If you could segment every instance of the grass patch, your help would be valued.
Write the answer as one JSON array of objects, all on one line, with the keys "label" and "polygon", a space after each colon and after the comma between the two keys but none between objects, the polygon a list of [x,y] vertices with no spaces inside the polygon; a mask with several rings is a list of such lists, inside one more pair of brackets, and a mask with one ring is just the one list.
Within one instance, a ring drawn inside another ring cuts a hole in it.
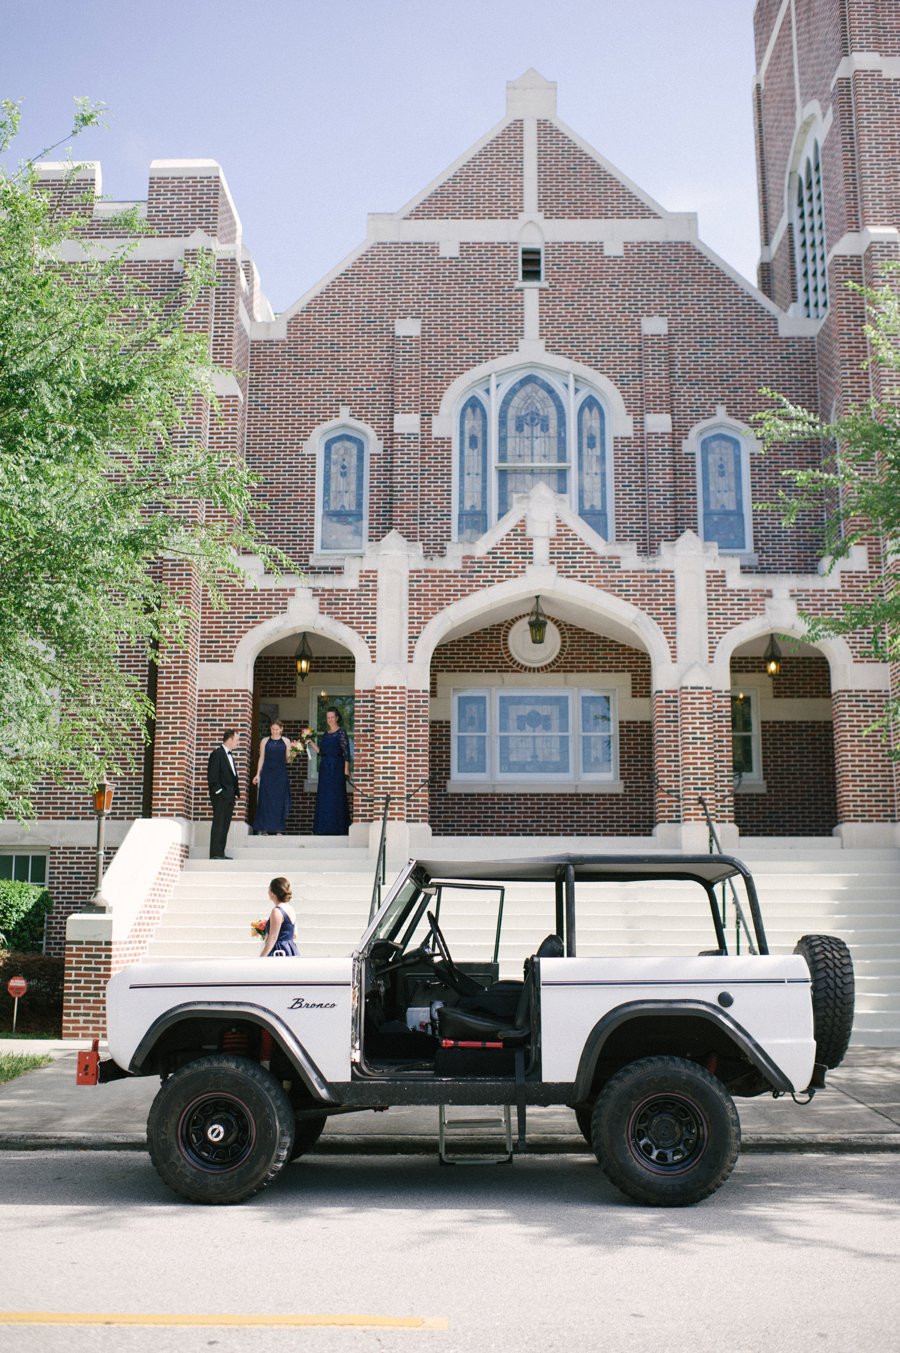
[{"label": "grass patch", "polygon": [[51,1064],[52,1058],[45,1055],[33,1054],[21,1054],[0,1052],[0,1084],[8,1082],[29,1071]]}]

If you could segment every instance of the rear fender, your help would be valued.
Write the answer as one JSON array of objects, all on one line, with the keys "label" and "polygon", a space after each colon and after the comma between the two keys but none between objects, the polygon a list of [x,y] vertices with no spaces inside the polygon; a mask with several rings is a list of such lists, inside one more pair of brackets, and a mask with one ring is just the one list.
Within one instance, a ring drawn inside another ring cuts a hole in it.
[{"label": "rear fender", "polygon": [[668,1015],[687,1016],[703,1020],[726,1034],[737,1050],[757,1068],[774,1090],[790,1093],[793,1087],[787,1076],[743,1027],[723,1010],[706,1002],[691,1000],[677,1000],[657,1001],[649,1000],[626,1003],[607,1013],[594,1027],[587,1038],[580,1059],[571,1102],[575,1104],[586,1102],[592,1095],[595,1072],[605,1044],[613,1033],[632,1021],[649,1017],[664,1019]]}]

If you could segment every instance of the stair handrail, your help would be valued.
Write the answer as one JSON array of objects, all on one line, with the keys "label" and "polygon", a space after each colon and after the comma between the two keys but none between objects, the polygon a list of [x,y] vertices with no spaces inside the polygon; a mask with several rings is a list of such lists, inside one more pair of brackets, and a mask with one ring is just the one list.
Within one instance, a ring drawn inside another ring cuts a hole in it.
[{"label": "stair handrail", "polygon": [[[381,818],[381,826],[369,912],[369,921],[371,921],[381,905],[382,892],[386,879],[386,845],[388,814],[392,796],[388,791],[384,796]],[[403,796],[402,801],[408,803],[424,787],[430,784],[433,778],[431,774]],[[375,801],[378,796],[374,794],[361,794],[361,797],[369,801]]]},{"label": "stair handrail", "polygon": [[[753,932],[748,924],[737,892],[732,879],[728,878],[723,883],[722,912],[723,928],[725,924],[725,886],[730,889],[736,921],[736,953],[741,954],[741,932],[743,928],[750,954],[758,953],[754,940]],[[698,795],[698,800],[703,810],[708,830],[709,853],[724,854],[709,808],[703,795]]]}]

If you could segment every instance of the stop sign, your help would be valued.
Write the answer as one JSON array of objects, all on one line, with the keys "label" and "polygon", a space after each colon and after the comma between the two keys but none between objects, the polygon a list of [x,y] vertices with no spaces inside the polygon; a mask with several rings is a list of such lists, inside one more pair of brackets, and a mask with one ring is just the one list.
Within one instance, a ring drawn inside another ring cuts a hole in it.
[{"label": "stop sign", "polygon": [[18,998],[24,996],[27,991],[27,983],[23,977],[19,976],[15,976],[8,981],[7,988],[9,995],[14,998]]}]

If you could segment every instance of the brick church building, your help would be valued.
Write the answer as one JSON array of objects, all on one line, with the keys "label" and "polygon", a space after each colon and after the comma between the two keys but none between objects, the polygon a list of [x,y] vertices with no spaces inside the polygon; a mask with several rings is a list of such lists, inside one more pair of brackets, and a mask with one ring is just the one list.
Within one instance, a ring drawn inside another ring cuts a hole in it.
[{"label": "brick church building", "polygon": [[[532,70],[508,85],[504,118],[398,212],[371,216],[365,242],[282,315],[270,312],[221,168],[213,161],[157,161],[151,166],[145,213],[154,233],[137,245],[134,265],[159,288],[175,285],[184,254],[201,246],[214,251],[219,276],[204,316],[220,378],[221,421],[195,428],[244,457],[265,488],[265,529],[296,565],[295,576],[271,577],[248,558],[249,583],[215,611],[200,596],[188,646],[159,667],[154,743],[140,770],[118,782],[109,839],[113,848],[160,819],[167,823],[165,858],[144,877],[141,907],[103,952],[114,964],[139,951],[184,857],[208,848],[207,756],[226,725],[242,732],[238,766],[251,816],[258,740],[276,715],[290,734],[337,703],[354,742],[352,845],[374,841],[387,794],[393,851],[419,853],[437,836],[576,836],[706,849],[702,796],[727,847],[749,837],[836,837],[846,846],[897,845],[898,771],[867,727],[882,713],[897,675],[868,658],[863,640],[808,643],[800,612],[832,614],[881,578],[876,538],[830,572],[822,565],[821,520],[806,515],[793,530],[756,505],[776,496],[784,466],[815,464],[816,445],[761,452],[752,424],[766,385],[831,417],[877,388],[878,368],[865,369],[864,306],[846,284],[878,282],[880,264],[900,253],[900,32],[894,0],[758,0],[755,105],[762,249],[757,290],[701,242],[693,214],[668,212],[557,117],[556,86]],[[50,944],[61,952],[68,917],[91,896],[94,818],[87,792],[49,791],[28,831],[0,823],[7,870],[47,876],[56,901]],[[315,765],[294,763],[291,834],[311,832]],[[98,919],[70,929],[70,944],[102,945]],[[115,206],[98,200],[94,220],[102,236]],[[774,675],[764,658],[774,635],[782,653]],[[539,608],[548,622],[540,643],[528,627]],[[297,675],[300,648],[312,655],[307,678]],[[230,842],[238,846],[250,827],[236,820]],[[50,187],[62,167],[42,166]]]}]

